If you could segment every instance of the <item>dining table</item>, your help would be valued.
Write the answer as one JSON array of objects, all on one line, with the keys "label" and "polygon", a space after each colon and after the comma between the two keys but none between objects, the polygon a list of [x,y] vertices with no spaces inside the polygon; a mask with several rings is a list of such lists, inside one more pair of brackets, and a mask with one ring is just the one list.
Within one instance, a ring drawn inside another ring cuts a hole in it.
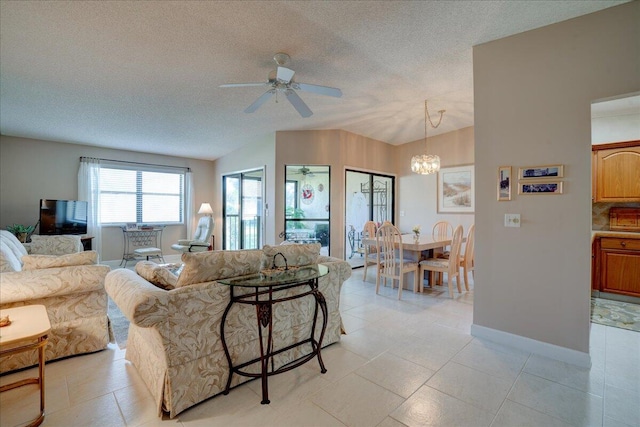
[{"label": "dining table", "polygon": [[[401,235],[401,242],[395,243],[398,247],[402,244],[403,254],[403,258],[412,260],[416,262],[433,257],[434,250],[440,248],[444,248],[451,245],[452,241],[452,235],[444,238],[421,234],[417,236],[413,233]],[[376,246],[376,238],[362,238],[362,245],[371,245]]]}]

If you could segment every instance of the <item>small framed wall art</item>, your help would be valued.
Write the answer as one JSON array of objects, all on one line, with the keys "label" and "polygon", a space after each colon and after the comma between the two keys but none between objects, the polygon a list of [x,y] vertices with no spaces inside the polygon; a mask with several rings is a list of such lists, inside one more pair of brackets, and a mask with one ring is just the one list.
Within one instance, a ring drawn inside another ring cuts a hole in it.
[{"label": "small framed wall art", "polygon": [[563,165],[559,164],[560,165],[549,165],[537,166],[521,167],[519,170],[519,180],[525,180],[532,179],[538,180],[545,179],[550,178],[548,179],[563,178]]},{"label": "small framed wall art", "polygon": [[519,181],[518,186],[518,194],[526,195],[535,194],[563,194],[563,182],[558,180],[536,181],[530,181],[526,180],[524,181]]},{"label": "small framed wall art", "polygon": [[498,168],[497,191],[497,201],[507,201],[511,200],[511,189],[512,185],[511,174],[512,169],[511,166],[501,166]]}]

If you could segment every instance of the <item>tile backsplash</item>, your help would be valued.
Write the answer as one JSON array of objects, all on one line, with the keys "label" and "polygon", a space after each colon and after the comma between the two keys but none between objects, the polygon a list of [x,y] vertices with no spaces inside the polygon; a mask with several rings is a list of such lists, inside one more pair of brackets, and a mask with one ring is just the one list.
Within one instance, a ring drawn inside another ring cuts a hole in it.
[{"label": "tile backsplash", "polygon": [[610,229],[609,216],[609,211],[611,207],[629,207],[640,208],[640,203],[611,203],[601,202],[599,203],[592,203],[592,230],[604,231],[608,231]]}]

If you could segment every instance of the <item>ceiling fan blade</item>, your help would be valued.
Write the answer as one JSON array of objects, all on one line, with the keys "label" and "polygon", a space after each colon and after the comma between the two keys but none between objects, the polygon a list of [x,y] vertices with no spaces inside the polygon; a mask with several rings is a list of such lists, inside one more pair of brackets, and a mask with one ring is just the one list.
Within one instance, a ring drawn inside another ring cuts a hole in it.
[{"label": "ceiling fan blade", "polygon": [[285,92],[286,97],[289,101],[299,113],[303,117],[310,117],[313,113],[304,102],[297,94],[294,90],[288,88]]},{"label": "ceiling fan blade", "polygon": [[223,84],[218,87],[224,88],[235,87],[252,87],[269,85],[269,83],[265,82],[261,83],[241,83]]},{"label": "ceiling fan blade", "polygon": [[268,100],[275,94],[275,90],[274,89],[270,89],[259,97],[257,100],[244,110],[245,113],[251,113],[255,112],[258,108]]},{"label": "ceiling fan blade", "polygon": [[286,83],[289,83],[293,77],[295,73],[294,71],[288,68],[279,66],[278,68],[277,66],[277,79],[282,81]]},{"label": "ceiling fan blade", "polygon": [[341,89],[329,87],[310,84],[302,83],[293,83],[292,86],[296,89],[328,96],[337,97],[342,97],[342,93]]}]

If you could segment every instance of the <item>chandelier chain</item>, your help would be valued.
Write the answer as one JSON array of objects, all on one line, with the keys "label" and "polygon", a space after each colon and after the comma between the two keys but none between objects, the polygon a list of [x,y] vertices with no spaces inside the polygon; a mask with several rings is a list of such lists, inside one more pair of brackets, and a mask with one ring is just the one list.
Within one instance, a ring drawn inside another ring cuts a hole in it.
[{"label": "chandelier chain", "polygon": [[[424,175],[434,174],[440,170],[440,158],[436,155],[425,154],[421,155],[416,155],[411,158],[411,170],[416,173]],[[427,133],[429,123],[434,129],[441,124],[445,110],[439,110],[440,116],[437,124],[434,125],[429,113],[427,100],[425,100],[425,148],[428,148]]]},{"label": "chandelier chain", "polygon": [[438,122],[436,125],[434,125],[429,113],[428,108],[428,103],[426,99],[425,101],[425,118],[426,116],[425,125],[425,136],[426,138],[427,130],[427,121],[428,121],[433,129],[438,128],[441,123],[443,118],[443,114],[444,114],[446,110],[439,110],[438,112],[440,115]]}]

